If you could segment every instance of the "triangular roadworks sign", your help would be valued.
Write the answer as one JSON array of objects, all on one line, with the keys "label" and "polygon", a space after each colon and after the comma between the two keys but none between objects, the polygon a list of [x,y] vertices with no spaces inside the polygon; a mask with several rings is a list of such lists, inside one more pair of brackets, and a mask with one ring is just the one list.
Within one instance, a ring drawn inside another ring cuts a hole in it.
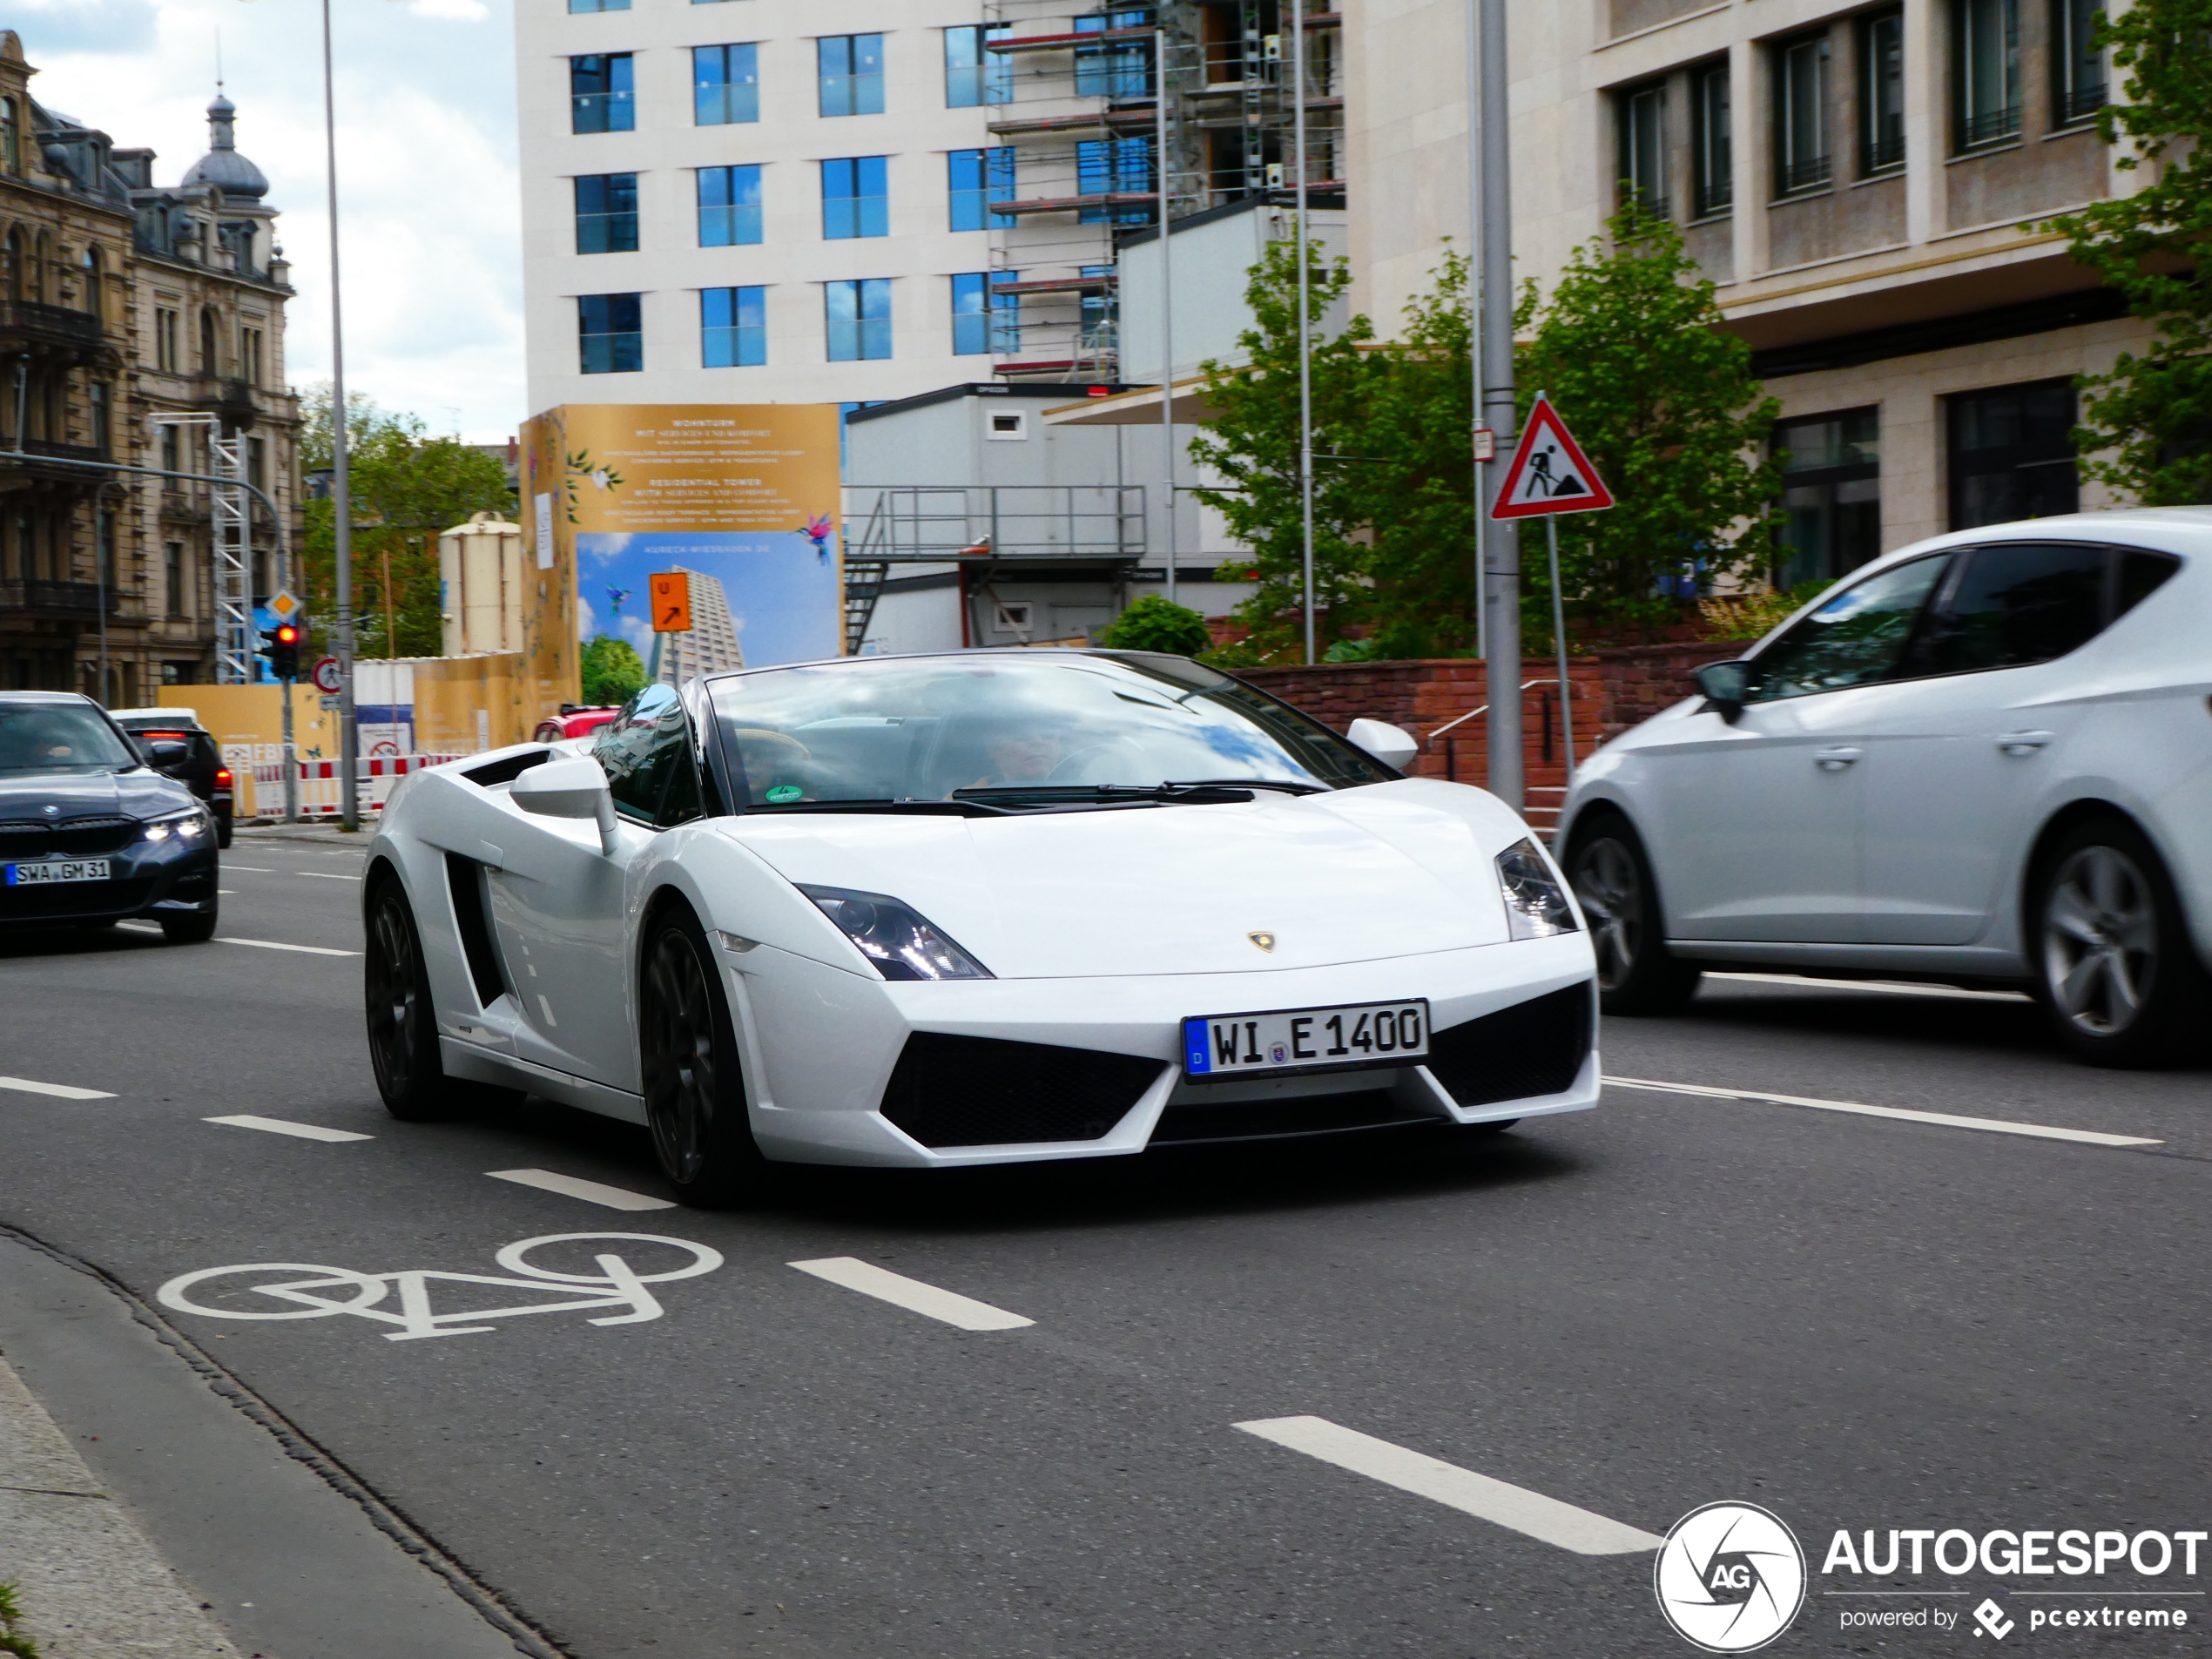
[{"label": "triangular roadworks sign", "polygon": [[1615,502],[1544,395],[1538,394],[1491,513],[1494,518],[1505,519],[1609,509]]}]

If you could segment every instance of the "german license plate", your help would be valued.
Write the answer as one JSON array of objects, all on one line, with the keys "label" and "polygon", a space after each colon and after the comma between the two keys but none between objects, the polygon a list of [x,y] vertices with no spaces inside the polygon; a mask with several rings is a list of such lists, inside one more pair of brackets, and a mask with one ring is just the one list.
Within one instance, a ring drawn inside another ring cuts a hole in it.
[{"label": "german license plate", "polygon": [[4,867],[4,885],[14,887],[108,880],[111,877],[111,860],[105,859],[7,863]]},{"label": "german license plate", "polygon": [[1424,1058],[1428,1051],[1428,1005],[1425,998],[1395,1001],[1193,1017],[1184,1021],[1184,1067],[1187,1079],[1204,1081],[1272,1073],[1301,1072],[1407,1063]]}]

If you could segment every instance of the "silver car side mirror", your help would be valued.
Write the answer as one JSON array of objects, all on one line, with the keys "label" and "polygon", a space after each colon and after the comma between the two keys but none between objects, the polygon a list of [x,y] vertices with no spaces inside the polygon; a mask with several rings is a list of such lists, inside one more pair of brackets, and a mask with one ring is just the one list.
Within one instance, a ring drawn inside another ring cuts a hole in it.
[{"label": "silver car side mirror", "polygon": [[1706,664],[1694,671],[1693,678],[1701,691],[1725,720],[1732,722],[1741,712],[1746,701],[1750,683],[1750,664],[1743,659]]},{"label": "silver car side mirror", "polygon": [[1366,718],[1353,720],[1346,733],[1349,742],[1393,770],[1403,770],[1418,752],[1418,743],[1410,733],[1396,725]]},{"label": "silver car side mirror", "polygon": [[606,776],[599,763],[588,757],[556,758],[521,773],[509,786],[510,798],[520,810],[538,816],[592,821],[598,830],[603,853],[611,853],[615,847],[614,830],[617,820]]}]

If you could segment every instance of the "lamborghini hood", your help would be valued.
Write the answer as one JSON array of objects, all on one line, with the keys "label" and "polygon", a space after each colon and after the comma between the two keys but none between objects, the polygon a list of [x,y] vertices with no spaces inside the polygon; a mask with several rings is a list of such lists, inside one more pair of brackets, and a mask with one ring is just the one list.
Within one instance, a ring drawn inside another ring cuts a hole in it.
[{"label": "lamborghini hood", "polygon": [[1507,936],[1493,859],[1526,829],[1489,796],[1453,786],[1407,780],[1300,799],[1261,794],[1250,804],[1177,806],[988,818],[840,814],[733,817],[718,826],[792,881],[885,894],[913,906],[1001,979],[1231,972],[1329,965],[1501,942]]}]

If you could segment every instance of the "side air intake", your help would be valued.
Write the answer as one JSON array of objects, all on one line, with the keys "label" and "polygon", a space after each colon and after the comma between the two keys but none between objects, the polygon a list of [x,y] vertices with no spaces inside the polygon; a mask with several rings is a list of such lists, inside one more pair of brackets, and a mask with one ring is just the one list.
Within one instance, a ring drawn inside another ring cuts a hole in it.
[{"label": "side air intake", "polygon": [[1130,1055],[1042,1044],[929,1033],[910,1035],[887,1087],[880,1109],[888,1120],[923,1145],[934,1149],[1050,1142],[1093,1141],[1104,1137],[1157,1078],[1164,1062]]}]

